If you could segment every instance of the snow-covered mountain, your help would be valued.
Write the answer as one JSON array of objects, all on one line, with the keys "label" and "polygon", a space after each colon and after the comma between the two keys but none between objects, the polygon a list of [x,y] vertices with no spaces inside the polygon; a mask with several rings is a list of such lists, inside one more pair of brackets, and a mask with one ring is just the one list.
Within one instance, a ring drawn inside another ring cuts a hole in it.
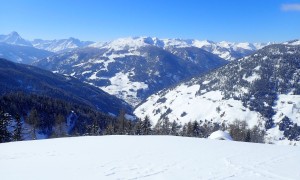
[{"label": "snow-covered mountain", "polygon": [[22,63],[26,64],[30,64],[39,59],[41,59],[54,55],[54,53],[48,51],[35,48],[31,46],[16,45],[12,44],[2,43],[0,41],[0,58],[4,58],[14,62]]},{"label": "snow-covered mountain", "polygon": [[215,122],[220,122],[231,123],[236,120],[246,121],[250,126],[259,125],[267,129],[268,136],[270,141],[286,138],[291,139],[300,139],[300,103],[300,45],[293,45],[277,44],[275,45],[270,45],[258,51],[254,54],[229,64],[203,76],[196,77],[173,88],[165,90],[151,96],[142,104],[136,108],[135,113],[138,117],[142,118],[148,115],[152,120],[154,124],[163,119],[167,118],[171,121],[175,120],[184,123],[196,120],[211,120]]},{"label": "snow-covered mountain", "polygon": [[88,137],[84,137],[51,139],[47,140],[30,141],[6,143],[0,144],[0,156],[1,160],[0,167],[1,178],[5,180],[40,180],[43,176],[43,180],[64,179],[80,180],[85,179],[98,179],[113,180],[117,179],[180,180],[186,179],[193,180],[200,179],[205,180],[216,179],[271,180],[295,180],[300,179],[299,168],[300,170],[300,148],[291,146],[279,146],[264,144],[246,143],[195,138],[181,137],[157,136],[108,136]]},{"label": "snow-covered mountain", "polygon": [[26,40],[21,37],[17,32],[12,32],[7,35],[0,35],[0,42],[4,42],[4,43],[23,46],[32,46],[36,48],[53,52],[63,52],[71,50],[77,48],[91,47],[102,48],[107,47],[113,47],[119,50],[123,48],[138,46],[152,45],[167,50],[170,48],[174,48],[193,47],[201,48],[218,56],[226,60],[230,61],[244,57],[269,44],[264,43],[235,43],[223,41],[221,42],[216,42],[205,40],[201,41],[201,40],[192,39],[188,40],[182,39],[161,39],[154,37],[136,37],[122,38],[115,40],[111,42],[99,42],[95,43],[91,41],[82,41],[78,39],[73,38],[53,40],[48,40],[36,39],[32,41]]},{"label": "snow-covered mountain", "polygon": [[164,88],[169,87],[187,78],[207,72],[226,64],[228,62],[215,55],[196,47],[172,47],[172,53],[168,50],[159,47],[146,42],[152,39],[138,38],[126,38],[116,40],[102,45],[98,48],[89,48],[77,49],[73,51],[59,54],[36,62],[35,65],[53,71],[64,74],[68,74],[102,89],[111,94],[123,99],[132,105],[135,106],[151,94]]},{"label": "snow-covered mountain", "polygon": [[59,52],[66,51],[77,48],[82,48],[87,46],[93,43],[94,42],[88,41],[81,41],[78,39],[72,38],[67,38],[69,39],[50,40],[34,39],[36,40],[31,41],[32,45],[36,48],[45,50],[53,52]]},{"label": "snow-covered mountain", "polygon": [[89,41],[82,41],[78,39],[70,37],[71,38],[65,39],[45,40],[39,39],[35,39],[32,41],[27,40],[21,37],[17,32],[14,31],[7,35],[0,35],[0,42],[12,45],[24,46],[33,47],[44,50],[57,53],[57,52],[61,52],[71,50],[71,49],[87,47],[87,46],[92,44],[95,42]]},{"label": "snow-covered mountain", "polygon": [[14,31],[9,34],[7,35],[0,35],[0,42],[14,45],[25,46],[32,46],[32,43],[31,45],[30,41],[24,39],[16,32]]},{"label": "snow-covered mountain", "polygon": [[124,38],[118,39],[109,43],[94,43],[89,46],[102,48],[108,46],[112,47],[119,49],[125,48],[127,46],[132,46],[130,47],[139,46],[151,45],[166,49],[167,50],[170,48],[177,48],[194,47],[201,48],[218,56],[229,61],[230,61],[244,57],[267,45],[271,43],[250,43],[246,42],[242,43],[235,43],[223,41],[221,42],[216,42],[205,40],[200,40],[192,39],[188,40],[182,39],[161,39],[154,37],[132,37],[128,38]]}]

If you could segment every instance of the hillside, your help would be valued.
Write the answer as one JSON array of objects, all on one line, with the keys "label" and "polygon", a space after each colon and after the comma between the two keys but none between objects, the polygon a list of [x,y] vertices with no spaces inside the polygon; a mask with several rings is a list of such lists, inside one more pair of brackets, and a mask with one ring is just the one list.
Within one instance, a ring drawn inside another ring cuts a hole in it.
[{"label": "hillside", "polygon": [[112,113],[117,115],[121,109],[125,110],[129,113],[132,111],[130,106],[123,101],[115,97],[108,94],[101,90],[90,85],[84,83],[72,77],[57,74],[28,65],[18,64],[8,61],[4,59],[0,59],[0,95],[4,95],[10,93],[18,92],[22,92],[26,94],[36,94],[63,100],[71,102],[89,106],[95,109],[107,114]]},{"label": "hillside", "polygon": [[300,66],[300,46],[294,45],[277,44],[268,46],[258,51],[252,55],[231,63],[203,76],[199,76],[180,84],[174,88],[165,90],[151,96],[141,105],[135,110],[135,114],[142,119],[147,115],[150,117],[154,124],[165,119],[174,120],[184,124],[194,120],[201,121],[209,120],[216,122],[229,124],[236,120],[245,121],[251,127],[257,125],[265,128],[271,141],[287,138],[290,139],[300,139],[300,130],[299,126],[300,122],[299,112],[300,106],[300,86],[299,82],[300,76],[299,72]]},{"label": "hillside", "polygon": [[260,144],[245,143],[194,138],[159,136],[103,136],[99,137],[89,137],[65,138],[46,140],[16,142],[0,144],[0,172],[3,180],[37,180],[42,178],[46,180],[61,179],[70,179],[74,180],[89,179],[153,179],[157,180],[170,179],[174,180],[191,179],[191,180],[198,179],[249,179],[266,180],[283,179],[296,180],[300,178],[299,170],[300,152],[300,148],[292,146],[280,146]]}]

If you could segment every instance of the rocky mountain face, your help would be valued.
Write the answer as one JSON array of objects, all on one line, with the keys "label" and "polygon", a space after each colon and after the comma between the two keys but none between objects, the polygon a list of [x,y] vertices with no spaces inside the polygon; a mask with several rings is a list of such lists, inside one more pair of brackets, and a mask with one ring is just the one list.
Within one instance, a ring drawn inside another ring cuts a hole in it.
[{"label": "rocky mountain face", "polygon": [[181,123],[185,123],[196,120],[210,120],[214,122],[222,122],[229,124],[235,120],[246,121],[250,127],[257,125],[268,131],[267,132],[268,141],[283,139],[299,139],[300,133],[300,96],[300,47],[297,40],[281,44],[276,44],[267,46],[251,55],[222,67],[205,75],[199,76],[182,83],[175,87],[164,90],[149,97],[146,101],[136,108],[135,113],[140,118],[147,116],[151,117],[154,124],[157,122],[167,118],[171,121],[175,120]]},{"label": "rocky mountain face", "polygon": [[147,97],[155,92],[171,86],[183,80],[193,76],[205,73],[227,64],[227,61],[215,55],[197,47],[171,47],[167,50],[163,48],[147,43],[146,39],[130,39],[119,39],[105,44],[100,47],[96,48],[91,47],[87,48],[77,49],[73,51],[64,53],[37,61],[34,65],[56,72],[69,75],[100,88],[107,92],[124,100],[134,107]]},{"label": "rocky mountain face", "polygon": [[75,78],[68,76],[57,74],[35,67],[27,65],[19,64],[14,63],[0,58],[0,95],[4,95],[8,94],[21,92],[27,94],[33,94],[58,99],[72,103],[88,106],[93,109],[107,114],[111,114],[118,115],[121,109],[125,110],[129,114],[131,114],[132,110],[128,104],[121,100],[95,87],[88,84],[82,82]]}]

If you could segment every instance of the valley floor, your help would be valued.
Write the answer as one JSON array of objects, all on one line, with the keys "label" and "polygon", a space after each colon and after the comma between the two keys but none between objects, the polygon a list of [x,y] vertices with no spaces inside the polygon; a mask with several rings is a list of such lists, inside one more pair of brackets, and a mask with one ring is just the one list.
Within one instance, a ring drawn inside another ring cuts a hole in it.
[{"label": "valley floor", "polygon": [[81,137],[17,142],[0,144],[0,168],[1,180],[38,180],[69,179],[73,180],[92,179],[153,179],[157,180],[162,179],[180,180],[185,179],[279,179],[300,179],[300,147],[247,143],[183,137],[157,136],[100,136],[98,137]]}]

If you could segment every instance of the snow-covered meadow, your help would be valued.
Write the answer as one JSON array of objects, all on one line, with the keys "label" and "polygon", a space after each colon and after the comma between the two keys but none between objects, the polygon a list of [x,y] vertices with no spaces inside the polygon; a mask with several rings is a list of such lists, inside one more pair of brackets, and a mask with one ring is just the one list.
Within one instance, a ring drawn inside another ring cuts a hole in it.
[{"label": "snow-covered meadow", "polygon": [[98,137],[88,137],[66,138],[44,140],[16,142],[0,144],[0,168],[1,180],[37,180],[70,179],[74,180],[91,179],[170,179],[174,180],[179,179],[257,179],[300,179],[300,147],[249,143],[182,137],[158,136],[100,136]]}]

